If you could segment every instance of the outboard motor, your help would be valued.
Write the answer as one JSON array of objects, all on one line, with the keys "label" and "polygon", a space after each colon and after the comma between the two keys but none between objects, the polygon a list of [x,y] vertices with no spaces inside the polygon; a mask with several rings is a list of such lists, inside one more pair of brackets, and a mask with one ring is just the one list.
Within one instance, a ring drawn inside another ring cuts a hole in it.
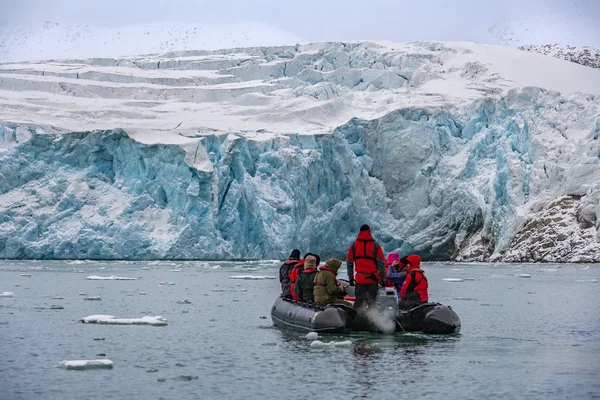
[{"label": "outboard motor", "polygon": [[388,312],[395,316],[398,309],[398,300],[397,291],[393,288],[379,288],[376,300],[376,304],[384,311]]}]

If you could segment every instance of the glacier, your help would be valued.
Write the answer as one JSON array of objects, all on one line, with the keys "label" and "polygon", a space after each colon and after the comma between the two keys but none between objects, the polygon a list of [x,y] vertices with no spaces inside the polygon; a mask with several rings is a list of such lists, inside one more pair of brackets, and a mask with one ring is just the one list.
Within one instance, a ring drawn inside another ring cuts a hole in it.
[{"label": "glacier", "polygon": [[468,43],[421,42],[408,44],[356,42],[167,53],[149,56],[0,64],[0,258],[53,259],[269,259],[285,257],[292,247],[341,258],[361,224],[368,223],[386,251],[415,252],[429,260],[528,261],[600,261],[599,227],[600,205],[600,70],[513,49]]}]

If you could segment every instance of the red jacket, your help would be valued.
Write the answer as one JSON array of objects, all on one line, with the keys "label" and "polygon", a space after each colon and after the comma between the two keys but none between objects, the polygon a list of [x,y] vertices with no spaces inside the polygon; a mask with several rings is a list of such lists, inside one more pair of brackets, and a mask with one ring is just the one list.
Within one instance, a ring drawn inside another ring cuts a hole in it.
[{"label": "red jacket", "polygon": [[428,302],[428,282],[423,270],[420,267],[421,258],[417,255],[412,255],[406,258],[411,263],[407,271],[407,276],[401,288],[400,297],[403,300],[408,300],[411,293],[416,292],[421,303]]},{"label": "red jacket", "polygon": [[348,250],[346,259],[348,271],[348,275],[351,280],[355,280],[356,284],[367,285],[376,284],[385,279],[385,259],[382,248],[373,238],[370,230],[359,232],[356,240]]},{"label": "red jacket", "polygon": [[300,273],[302,273],[304,269],[303,264],[304,266],[304,260],[302,259],[295,265],[290,274],[290,285],[291,295],[293,299],[297,301],[301,300],[295,293],[295,285],[300,275]]}]

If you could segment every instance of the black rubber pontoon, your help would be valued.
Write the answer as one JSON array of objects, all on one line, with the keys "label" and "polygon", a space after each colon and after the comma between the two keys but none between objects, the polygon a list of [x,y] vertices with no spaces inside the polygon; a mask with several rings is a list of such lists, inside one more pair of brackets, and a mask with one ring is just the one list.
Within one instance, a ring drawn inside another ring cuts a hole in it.
[{"label": "black rubber pontoon", "polygon": [[395,316],[398,323],[397,330],[404,331],[422,331],[423,333],[442,334],[458,333],[461,328],[461,323],[459,318],[455,311],[450,307],[437,303],[424,303],[406,310],[399,309]]},{"label": "black rubber pontoon", "polygon": [[330,305],[323,307],[316,306],[311,304],[278,297],[273,306],[272,305],[271,315],[274,325],[276,326],[311,332],[328,332],[332,333],[349,331],[349,326],[354,317],[354,311],[350,308],[343,305]]}]

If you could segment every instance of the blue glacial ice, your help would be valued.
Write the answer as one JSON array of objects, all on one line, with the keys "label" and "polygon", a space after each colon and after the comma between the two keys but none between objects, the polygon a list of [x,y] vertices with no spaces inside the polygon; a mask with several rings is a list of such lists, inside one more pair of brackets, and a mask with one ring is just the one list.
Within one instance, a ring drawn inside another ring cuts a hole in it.
[{"label": "blue glacial ice", "polygon": [[[525,204],[553,191],[580,196],[599,192],[585,182],[598,176],[598,127],[588,135],[587,154],[578,155],[579,163],[571,168],[552,159],[558,155],[544,153],[539,138],[532,136],[531,125],[556,123],[545,118],[543,107],[560,96],[532,88],[511,91],[506,97],[496,101],[488,99],[473,105],[471,114],[442,110],[400,109],[375,120],[352,119],[328,135],[284,135],[265,140],[243,138],[234,134],[205,136],[197,150],[210,160],[213,167],[204,171],[190,167],[180,146],[161,144],[147,145],[134,141],[122,129],[64,134],[36,133],[35,127],[3,123],[0,132],[4,147],[0,157],[0,257],[50,259],[226,259],[281,258],[293,247],[341,257],[361,224],[368,222],[386,251],[418,252],[429,259],[448,259],[456,255],[467,238],[483,231],[490,252],[507,247],[520,225],[518,210]],[[580,173],[579,183],[567,186],[575,173]]]},{"label": "blue glacial ice", "polygon": [[[533,87],[506,89],[515,80],[536,81],[537,74],[515,74],[513,64],[531,69],[540,63],[591,80],[600,78],[593,70],[508,49],[468,44],[445,44],[422,42],[394,48],[365,43],[342,43],[179,53],[139,58],[72,60],[67,64],[53,63],[2,65],[0,132],[0,258],[59,259],[283,259],[293,247],[342,258],[361,224],[368,223],[386,251],[415,252],[430,260],[506,260],[583,261],[600,260],[598,237],[600,206],[600,96],[581,94],[582,82],[569,76],[550,82],[561,88],[575,88],[564,93]],[[150,130],[195,141],[193,147],[137,140]],[[96,126],[105,118],[124,129],[77,131],[79,126]],[[50,114],[59,128],[41,124]],[[259,136],[262,127],[275,129]]]}]

